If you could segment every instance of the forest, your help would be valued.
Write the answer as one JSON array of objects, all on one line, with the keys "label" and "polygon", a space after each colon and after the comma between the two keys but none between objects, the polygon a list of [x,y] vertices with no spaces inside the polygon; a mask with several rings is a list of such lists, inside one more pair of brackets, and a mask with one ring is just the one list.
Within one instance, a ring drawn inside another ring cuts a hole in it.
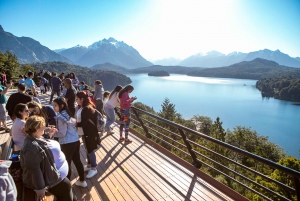
[{"label": "forest", "polygon": [[256,84],[256,88],[260,90],[263,97],[273,97],[276,99],[292,101],[300,101],[300,79],[298,78],[280,76],[279,77],[269,78],[265,78],[257,81]]},{"label": "forest", "polygon": [[[294,188],[294,178],[279,170],[227,148],[219,145],[211,141],[190,132],[185,132],[186,140],[190,143],[195,154],[200,162],[200,170],[238,192],[242,195],[251,200],[259,201],[266,200],[263,196],[265,196],[271,200],[282,200],[282,196],[292,200],[297,200],[295,193],[278,184],[283,184]],[[195,115],[190,119],[184,119],[181,114],[177,112],[174,103],[173,105],[167,97],[161,105],[161,110],[157,112],[150,107],[142,103],[138,102],[134,103],[133,106],[165,119],[171,121],[215,139],[259,156],[271,161],[290,168],[299,172],[300,170],[300,160],[292,156],[288,156],[280,146],[269,141],[267,136],[262,136],[250,128],[238,125],[231,130],[229,129],[225,130],[222,125],[223,123],[219,117],[214,120],[209,117],[200,115]],[[143,113],[139,113],[138,115],[148,129],[148,133],[151,137],[151,139],[187,162],[194,164],[193,159],[184,145],[185,143],[179,132],[178,128]],[[132,116],[133,129],[137,130],[141,133],[147,136],[145,131],[138,119],[135,113]],[[270,189],[279,195],[274,195],[263,188]],[[269,180],[268,178],[274,179],[276,182]],[[245,187],[249,187],[252,191]]]}]

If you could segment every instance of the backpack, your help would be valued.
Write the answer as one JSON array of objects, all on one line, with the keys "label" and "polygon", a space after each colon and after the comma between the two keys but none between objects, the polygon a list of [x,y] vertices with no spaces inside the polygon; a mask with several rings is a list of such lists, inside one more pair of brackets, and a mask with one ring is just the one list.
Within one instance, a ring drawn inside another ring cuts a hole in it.
[{"label": "backpack", "polygon": [[89,118],[90,123],[91,123],[97,128],[98,132],[103,132],[104,130],[104,123],[105,123],[102,115],[99,111],[95,109],[95,111],[97,114],[97,125],[95,125],[93,121],[90,119]]}]

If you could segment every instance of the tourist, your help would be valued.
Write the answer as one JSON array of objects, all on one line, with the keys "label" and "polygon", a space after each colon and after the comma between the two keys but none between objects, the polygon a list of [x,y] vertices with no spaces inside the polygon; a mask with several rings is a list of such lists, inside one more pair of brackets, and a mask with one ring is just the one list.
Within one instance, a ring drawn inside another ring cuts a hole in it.
[{"label": "tourist", "polygon": [[83,91],[85,87],[85,82],[83,81],[82,80],[79,84],[79,91]]},{"label": "tourist", "polygon": [[25,84],[25,80],[23,76],[24,75],[19,75],[19,80],[18,84]]},{"label": "tourist", "polygon": [[[54,110],[58,113],[55,118],[58,131],[53,134],[53,137],[57,137],[61,146],[61,150],[65,155],[70,168],[71,164],[72,160],[78,172],[80,179],[74,183],[82,188],[87,186],[84,176],[84,168],[81,162],[80,157],[80,143],[77,131],[76,130],[76,120],[72,116],[69,110],[66,102],[63,97],[59,97],[53,101]],[[69,180],[71,177],[71,168],[70,169],[67,176]]]},{"label": "tourist", "polygon": [[82,128],[83,132],[83,137],[82,137],[87,153],[87,161],[88,159],[87,165],[84,169],[85,171],[89,171],[86,177],[86,178],[90,178],[97,174],[97,172],[96,167],[97,167],[95,151],[97,148],[98,142],[97,140],[99,137],[97,126],[97,113],[95,110],[95,106],[90,100],[85,92],[78,92],[76,95],[76,100],[77,104],[81,106],[82,109],[78,110],[77,114],[75,115],[80,115],[81,122],[77,122],[77,127]]},{"label": "tourist", "polygon": [[[73,201],[73,194],[70,182],[71,181],[67,178],[62,179],[58,170],[55,164],[53,155],[50,149],[45,140],[42,136],[46,128],[44,118],[37,116],[33,116],[28,118],[25,124],[24,131],[28,134],[25,139],[21,151],[20,155],[20,159],[21,165],[23,172],[22,178],[24,186],[28,188],[33,189],[36,193],[38,201],[41,201],[45,199],[45,194],[46,190],[55,195],[57,201]],[[49,132],[50,135],[57,131],[55,128],[51,128]]]},{"label": "tourist", "polygon": [[46,126],[51,125],[56,125],[56,121],[55,118],[56,114],[52,106],[43,106],[40,104],[36,102],[32,101],[32,102],[27,103],[28,108],[30,112],[30,116],[35,115],[40,116],[44,118],[46,123]]},{"label": "tourist", "polygon": [[17,199],[17,191],[15,183],[10,173],[9,169],[10,165],[11,167],[12,161],[8,160],[0,160],[0,190],[1,188],[0,195],[0,200],[3,201],[16,201]]},{"label": "tourist", "polygon": [[55,72],[52,74],[51,83],[52,90],[51,94],[49,104],[51,104],[53,99],[54,94],[57,94],[57,96],[60,96],[61,92],[61,88],[62,80],[59,78],[58,78],[56,73]]},{"label": "tourist", "polygon": [[96,103],[96,108],[103,116],[103,97],[102,97],[104,90],[102,84],[103,83],[99,80],[96,80],[94,84],[94,88],[95,88],[94,94],[93,96]]},{"label": "tourist", "polygon": [[71,79],[73,87],[77,90],[78,88],[79,81],[74,72],[73,72],[69,74],[69,78]]},{"label": "tourist", "polygon": [[106,114],[107,120],[106,118],[106,123],[104,128],[108,135],[113,133],[110,129],[110,125],[115,122],[115,114],[114,109],[118,103],[119,101],[118,95],[119,91],[123,88],[121,87],[123,86],[117,85],[114,90],[110,93],[108,100],[104,106],[104,111]]},{"label": "tourist", "polygon": [[38,77],[40,84],[39,82],[40,86],[41,93],[45,94],[46,92],[47,94],[48,83],[47,79],[46,79],[43,77],[38,76],[40,77]]},{"label": "tourist", "polygon": [[105,91],[103,94],[103,105],[105,105],[109,98],[110,94],[110,92],[109,91]]},{"label": "tourist", "polygon": [[34,73],[29,71],[27,74],[28,76],[25,81],[26,90],[30,90],[35,94],[33,95],[37,97],[37,93],[35,88],[36,84],[35,83],[32,79],[34,77]]},{"label": "tourist", "polygon": [[[134,90],[133,86],[129,85],[127,85],[120,91],[118,96],[120,100],[120,108],[121,118],[120,133],[120,137],[119,142],[123,142],[125,140],[125,143],[128,144],[132,142],[132,141],[128,139],[129,128],[130,124],[130,110],[131,104],[135,99],[136,101],[136,97],[129,98],[129,94]],[[123,128],[125,128],[125,139],[121,136],[123,135]]]},{"label": "tourist", "polygon": [[11,132],[13,140],[15,145],[14,147],[14,151],[18,151],[22,148],[24,140],[27,134],[24,131],[25,122],[29,115],[29,111],[27,105],[22,103],[18,103],[20,104],[17,104],[14,110],[13,119],[13,123],[11,128]]},{"label": "tourist", "polygon": [[1,73],[2,77],[2,85],[5,86],[6,86],[7,81],[7,77],[5,72],[3,72]]},{"label": "tourist", "polygon": [[28,91],[27,94],[31,96],[33,101],[38,102],[36,103],[42,104],[39,98],[38,97],[34,97],[34,95],[32,91]]},{"label": "tourist", "polygon": [[6,109],[8,112],[8,114],[12,120],[12,118],[15,106],[19,103],[22,103],[27,104],[27,103],[32,101],[32,97],[25,93],[25,84],[18,84],[18,92],[11,95],[10,96],[6,104]]},{"label": "tourist", "polygon": [[[7,127],[6,120],[6,111],[5,104],[7,103],[7,99],[6,94],[8,90],[9,89],[11,88],[13,83],[12,82],[11,80],[9,84],[7,84],[7,87],[3,88],[2,84],[1,86],[0,84],[0,130],[5,130],[5,132],[9,132],[11,130]],[[1,124],[3,124],[3,128],[2,126]]]},{"label": "tourist", "polygon": [[75,112],[75,100],[76,90],[72,84],[71,80],[70,78],[66,78],[64,81],[64,85],[67,90],[66,93],[66,95],[64,96],[68,105],[68,107],[72,115],[70,116],[74,116]]}]

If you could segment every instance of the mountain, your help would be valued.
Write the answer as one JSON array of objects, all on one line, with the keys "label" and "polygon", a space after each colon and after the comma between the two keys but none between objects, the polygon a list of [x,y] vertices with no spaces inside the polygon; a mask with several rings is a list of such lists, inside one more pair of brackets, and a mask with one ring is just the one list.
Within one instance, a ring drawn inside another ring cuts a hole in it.
[{"label": "mountain", "polygon": [[77,46],[67,49],[65,48],[57,50],[54,50],[54,51],[63,56],[67,58],[73,62],[76,63],[76,61],[86,53],[89,51],[87,47],[78,45]]},{"label": "mountain", "polygon": [[75,63],[79,65],[86,66],[90,67],[99,64],[109,62],[109,63],[121,66],[132,69],[133,68],[149,66],[154,65],[142,57],[137,50],[122,41],[118,41],[113,38],[104,39],[94,43],[86,48],[87,47],[79,46],[79,45],[72,48],[67,49],[57,52],[66,57]]},{"label": "mountain", "polygon": [[296,68],[283,66],[273,61],[257,58],[251,61],[245,61],[231,65],[230,66],[213,68],[197,69],[194,71],[189,72],[186,74],[190,76],[207,77],[213,77],[228,78],[251,79],[258,79],[274,77],[281,76],[289,76],[297,78],[300,78],[300,68]]},{"label": "mountain", "polygon": [[300,57],[296,57],[294,58],[298,61],[300,61]]},{"label": "mountain", "polygon": [[171,66],[179,65],[177,64],[183,60],[181,59],[176,58],[172,57],[169,57],[171,58],[166,58],[159,60],[154,61],[151,63],[154,63],[156,65]]},{"label": "mountain", "polygon": [[216,51],[212,51],[205,54],[197,54],[189,57],[180,62],[178,65],[182,66],[195,67],[219,67],[231,65],[235,63],[241,62],[244,61],[250,61],[256,58],[260,58],[274,61],[281,65],[292,67],[300,67],[300,60],[296,58],[293,58],[288,55],[281,52],[279,50],[273,51],[266,49],[262,50],[261,50],[248,53],[234,52],[231,53],[226,55]]},{"label": "mountain", "polygon": [[7,31],[6,33],[0,24],[0,51],[4,53],[4,52],[9,51],[17,56],[18,58],[19,63],[30,63],[37,62],[56,61],[60,61],[69,63],[73,63],[71,61],[46,47],[42,45],[37,41],[31,38],[27,37],[17,37]]}]

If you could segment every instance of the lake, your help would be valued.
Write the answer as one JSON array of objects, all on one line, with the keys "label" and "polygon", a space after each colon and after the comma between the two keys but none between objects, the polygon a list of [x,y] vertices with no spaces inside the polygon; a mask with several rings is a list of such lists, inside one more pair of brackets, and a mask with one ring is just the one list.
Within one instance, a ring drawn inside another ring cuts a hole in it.
[{"label": "lake", "polygon": [[153,108],[157,112],[161,109],[161,105],[165,98],[169,98],[171,103],[175,104],[176,109],[185,119],[189,119],[194,115],[202,115],[211,117],[214,121],[218,116],[223,123],[223,128],[233,130],[233,128],[239,125],[247,127],[251,127],[252,130],[256,130],[260,135],[269,136],[269,140],[282,147],[288,154],[299,158],[300,140],[300,103],[279,100],[271,98],[262,98],[259,90],[255,88],[256,80],[220,78],[193,77],[182,75],[172,74],[168,77],[152,77],[145,74],[127,74],[132,80],[132,84],[135,89],[130,96],[137,96],[137,101],[141,102]]}]

